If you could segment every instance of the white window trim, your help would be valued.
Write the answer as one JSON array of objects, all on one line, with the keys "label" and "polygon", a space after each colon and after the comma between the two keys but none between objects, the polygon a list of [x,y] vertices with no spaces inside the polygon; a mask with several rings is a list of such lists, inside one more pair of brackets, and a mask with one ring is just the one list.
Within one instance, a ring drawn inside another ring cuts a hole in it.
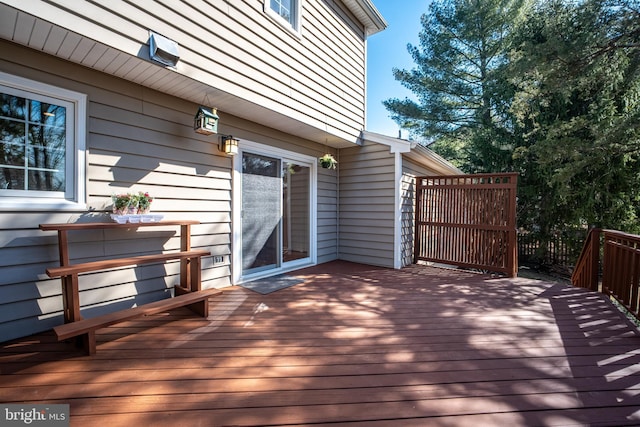
[{"label": "white window trim", "polygon": [[[233,191],[232,222],[232,238],[233,258],[232,269],[232,283],[237,284],[247,281],[284,273],[317,264],[317,158],[283,149],[247,140],[241,140],[239,144],[239,152],[234,157],[232,187]],[[291,262],[285,267],[271,269],[262,273],[253,274],[248,277],[242,277],[242,174],[242,154],[245,151],[256,154],[275,157],[299,162],[310,167],[310,225],[310,246],[309,261]]]},{"label": "white window trim", "polygon": [[277,23],[292,34],[299,38],[303,37],[302,36],[302,0],[296,0],[297,2],[295,14],[295,26],[294,26],[273,10],[270,5],[270,0],[264,0],[263,6],[264,8],[264,12],[269,16]]},{"label": "white window trim", "polygon": [[72,143],[73,147],[69,147],[73,153],[72,162],[68,162],[66,173],[68,185],[71,184],[71,188],[67,187],[65,196],[57,197],[37,195],[28,191],[18,196],[13,194],[5,196],[0,189],[0,210],[86,210],[86,128],[87,106],[87,95],[6,73],[0,71],[0,84],[17,89],[68,102],[74,105],[73,128],[67,131],[72,133]]}]

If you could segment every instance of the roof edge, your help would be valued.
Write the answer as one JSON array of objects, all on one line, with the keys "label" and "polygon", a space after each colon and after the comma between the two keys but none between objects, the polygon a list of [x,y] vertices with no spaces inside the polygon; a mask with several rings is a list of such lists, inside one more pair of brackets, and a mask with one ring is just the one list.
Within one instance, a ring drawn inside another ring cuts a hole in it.
[{"label": "roof edge", "polygon": [[365,32],[367,36],[377,33],[387,28],[388,24],[372,2],[371,0],[343,0],[343,2],[352,13],[364,24]]},{"label": "roof edge", "polygon": [[360,134],[362,140],[385,145],[390,147],[390,152],[394,153],[398,152],[411,159],[443,175],[461,175],[465,173],[444,158],[428,148],[413,141],[406,140],[368,131],[364,131]]}]

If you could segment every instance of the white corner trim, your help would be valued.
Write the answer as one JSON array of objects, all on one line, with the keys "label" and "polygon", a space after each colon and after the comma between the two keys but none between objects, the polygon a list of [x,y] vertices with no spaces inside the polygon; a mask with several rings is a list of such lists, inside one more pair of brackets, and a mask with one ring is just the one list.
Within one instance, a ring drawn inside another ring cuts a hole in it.
[{"label": "white corner trim", "polygon": [[395,191],[395,197],[394,206],[395,204],[394,221],[394,269],[398,269],[402,268],[402,209],[403,205],[402,194],[403,164],[402,155],[399,151],[394,154],[395,175],[394,179]]}]

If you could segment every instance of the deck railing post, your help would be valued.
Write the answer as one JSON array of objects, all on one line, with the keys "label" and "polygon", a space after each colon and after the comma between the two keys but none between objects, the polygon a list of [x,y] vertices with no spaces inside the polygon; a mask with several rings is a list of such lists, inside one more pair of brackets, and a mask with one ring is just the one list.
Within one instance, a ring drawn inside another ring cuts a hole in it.
[{"label": "deck railing post", "polygon": [[601,229],[595,228],[591,230],[592,235],[591,248],[591,263],[590,286],[591,291],[598,291],[599,285],[599,276],[600,254],[600,240]]}]

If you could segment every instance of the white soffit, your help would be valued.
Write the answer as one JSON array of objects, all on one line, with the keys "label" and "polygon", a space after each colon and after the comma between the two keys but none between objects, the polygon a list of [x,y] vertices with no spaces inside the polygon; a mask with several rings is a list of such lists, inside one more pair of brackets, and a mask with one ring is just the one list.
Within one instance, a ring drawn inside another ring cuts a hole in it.
[{"label": "white soffit", "polygon": [[343,0],[343,2],[347,7],[360,21],[364,26],[367,37],[368,36],[376,33],[385,29],[388,25],[378,10],[370,0]]}]

